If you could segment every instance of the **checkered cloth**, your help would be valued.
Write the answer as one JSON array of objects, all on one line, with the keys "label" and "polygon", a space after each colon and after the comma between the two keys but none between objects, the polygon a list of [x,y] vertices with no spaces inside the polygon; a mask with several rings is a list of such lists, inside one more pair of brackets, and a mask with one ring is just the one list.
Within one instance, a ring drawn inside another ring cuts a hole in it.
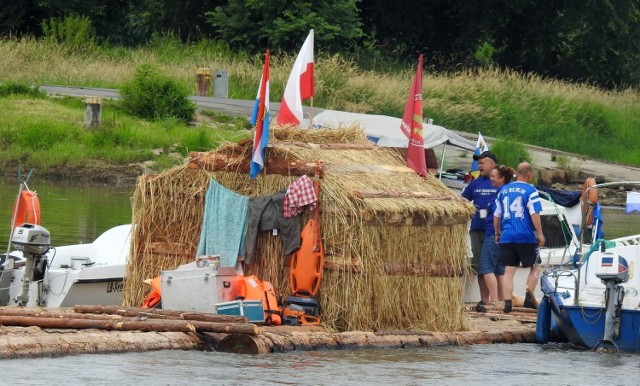
[{"label": "checkered cloth", "polygon": [[305,205],[309,205],[309,210],[313,211],[317,204],[317,197],[314,189],[312,180],[306,175],[304,175],[291,183],[289,186],[285,195],[283,206],[283,214],[286,219],[302,213]]}]

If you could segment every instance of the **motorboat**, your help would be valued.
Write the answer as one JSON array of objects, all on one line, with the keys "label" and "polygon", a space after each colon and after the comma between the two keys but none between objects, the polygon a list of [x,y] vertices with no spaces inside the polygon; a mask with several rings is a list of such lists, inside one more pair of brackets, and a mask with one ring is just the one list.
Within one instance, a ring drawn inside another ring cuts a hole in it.
[{"label": "motorboat", "polygon": [[76,305],[121,305],[127,261],[129,256],[132,228],[131,224],[117,226],[106,231],[91,243],[53,247],[50,243],[50,236],[46,228],[39,225],[26,223],[16,227],[12,233],[11,244],[14,252],[0,255],[0,306],[14,305],[52,307],[68,307]]},{"label": "motorboat", "polygon": [[[575,259],[571,264],[554,267],[545,271],[541,278],[541,288],[543,297],[539,305],[536,338],[539,343],[546,343],[553,334],[565,337],[574,345],[586,348],[614,351],[640,352],[640,234],[609,240],[598,239],[590,244],[581,241]],[[590,188],[595,189],[608,186],[640,184],[634,181],[597,184]]]}]

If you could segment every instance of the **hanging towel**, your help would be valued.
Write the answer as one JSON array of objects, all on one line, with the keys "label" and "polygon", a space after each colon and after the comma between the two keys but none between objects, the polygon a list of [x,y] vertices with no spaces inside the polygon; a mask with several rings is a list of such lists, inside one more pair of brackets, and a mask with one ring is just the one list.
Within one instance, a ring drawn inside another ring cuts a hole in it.
[{"label": "hanging towel", "polygon": [[303,175],[291,183],[288,188],[285,195],[283,207],[283,213],[286,218],[292,217],[302,213],[305,205],[309,205],[309,210],[313,211],[317,204],[317,199],[312,180],[307,175]]},{"label": "hanging towel", "polygon": [[626,211],[627,214],[631,213],[634,211],[640,212],[640,192],[627,192]]},{"label": "hanging towel", "polygon": [[211,180],[205,199],[205,205],[203,221],[197,252],[197,256],[215,254],[220,255],[220,266],[227,267],[235,267],[238,255],[244,255],[244,241],[247,223],[248,205],[249,198],[236,193],[224,187],[214,180]]}]

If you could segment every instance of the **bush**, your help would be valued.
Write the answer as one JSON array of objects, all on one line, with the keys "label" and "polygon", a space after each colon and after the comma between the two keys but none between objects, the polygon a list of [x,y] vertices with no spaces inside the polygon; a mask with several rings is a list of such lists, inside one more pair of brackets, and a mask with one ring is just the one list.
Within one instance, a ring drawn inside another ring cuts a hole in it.
[{"label": "bush", "polygon": [[44,97],[46,94],[37,87],[33,86],[29,86],[22,84],[9,82],[7,83],[0,83],[0,97],[12,95],[26,95],[32,97]]},{"label": "bush", "polygon": [[156,120],[165,119],[173,117],[183,122],[189,122],[194,116],[196,109],[195,104],[189,100],[190,88],[159,73],[156,68],[150,65],[142,65],[136,71],[133,81],[124,85],[121,91],[123,109],[142,118]]},{"label": "bush", "polygon": [[89,17],[85,16],[70,16],[63,19],[57,18],[50,18],[41,23],[43,34],[46,39],[54,42],[67,44],[74,47],[93,46],[96,44],[96,32]]}]

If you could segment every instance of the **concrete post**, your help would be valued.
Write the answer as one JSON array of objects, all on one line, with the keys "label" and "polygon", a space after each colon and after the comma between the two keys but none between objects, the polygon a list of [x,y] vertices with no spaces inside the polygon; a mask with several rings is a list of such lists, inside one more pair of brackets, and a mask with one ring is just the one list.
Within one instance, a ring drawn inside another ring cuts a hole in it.
[{"label": "concrete post", "polygon": [[100,125],[101,121],[101,97],[86,97],[85,100],[84,127],[90,129],[98,129]]}]

